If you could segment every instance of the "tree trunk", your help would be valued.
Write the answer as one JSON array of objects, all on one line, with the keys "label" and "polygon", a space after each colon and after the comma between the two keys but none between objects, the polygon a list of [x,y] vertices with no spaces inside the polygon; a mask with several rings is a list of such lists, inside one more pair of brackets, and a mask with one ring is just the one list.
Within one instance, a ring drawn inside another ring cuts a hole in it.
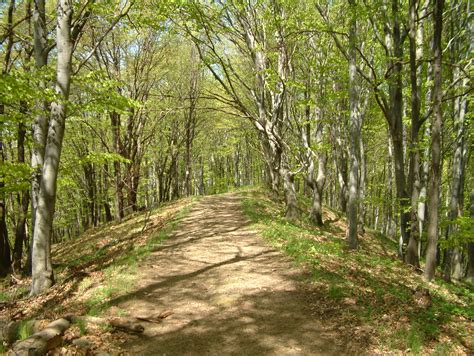
[{"label": "tree trunk", "polygon": [[65,126],[66,112],[66,103],[69,97],[71,70],[72,51],[71,30],[72,4],[70,0],[59,0],[57,10],[57,49],[58,53],[57,66],[56,93],[62,100],[51,104],[51,114],[40,187],[33,239],[32,264],[32,283],[31,294],[36,295],[42,293],[54,283],[54,279],[51,260],[51,238],[53,218],[55,209],[58,171]]},{"label": "tree trunk", "polygon": [[241,182],[240,163],[241,158],[240,155],[240,146],[237,144],[235,148],[235,152],[233,156],[234,176],[234,187],[238,188],[240,186]]},{"label": "tree trunk", "polygon": [[418,63],[422,56],[423,44],[423,30],[418,30],[418,18],[417,14],[418,0],[410,0],[409,9],[409,16],[410,64],[411,96],[411,132],[410,153],[409,174],[408,185],[411,190],[411,224],[410,235],[405,257],[405,263],[419,268],[418,243],[420,236],[418,210],[418,205],[420,196],[421,184],[420,159],[419,134],[421,126],[420,118],[421,108],[421,86],[420,77],[421,73],[419,63]]},{"label": "tree trunk", "polygon": [[[466,280],[472,283],[474,283],[474,242],[470,242],[469,244],[468,242],[468,265],[467,269]],[[470,217],[474,219],[474,187],[471,191],[470,196]]]},{"label": "tree trunk", "polygon": [[108,193],[109,187],[109,177],[108,179],[109,173],[109,168],[108,163],[104,163],[103,170],[104,170],[103,179],[103,195],[102,200],[103,198],[103,204],[105,215],[105,221],[108,222],[112,221],[113,219],[109,202],[109,197]]},{"label": "tree trunk", "polygon": [[385,30],[385,44],[390,57],[387,60],[388,70],[391,74],[390,79],[388,82],[389,104],[385,108],[385,114],[389,128],[393,151],[395,180],[397,200],[399,204],[400,226],[400,237],[399,252],[400,258],[403,258],[404,248],[409,243],[409,226],[410,214],[407,210],[410,199],[406,187],[403,130],[403,92],[402,69],[403,46],[400,28],[399,11],[399,0],[391,0],[391,10],[393,19],[391,25],[391,29],[387,26]]},{"label": "tree trunk", "polygon": [[[332,131],[331,136],[333,143],[333,158],[336,170],[336,177],[339,189],[338,201],[339,205],[339,210],[345,214],[347,211],[348,189],[348,158],[347,156],[349,143],[347,141],[347,134],[345,131],[346,119],[344,115],[340,115],[331,127]],[[338,110],[344,112],[348,109],[347,108],[344,102]],[[339,90],[339,88],[335,85],[333,90]]]},{"label": "tree trunk", "polygon": [[364,143],[364,139],[362,131],[365,113],[365,108],[363,113],[361,110],[360,128],[361,126],[360,141],[359,145],[360,149],[360,165],[359,188],[359,224],[359,229],[362,234],[365,234],[366,218],[368,207],[365,200],[366,194],[366,190],[367,170],[365,148]]},{"label": "tree trunk", "polygon": [[61,337],[71,324],[69,319],[61,318],[47,325],[47,327],[41,331],[34,334],[26,339],[18,341],[13,347],[12,352],[15,355],[46,355],[50,350],[55,348],[62,344],[63,341]]},{"label": "tree trunk", "polygon": [[[2,176],[0,176],[0,277],[4,277],[9,273],[11,265],[11,259],[8,235],[8,228],[6,222],[6,194],[4,191],[5,183]],[[13,23],[13,14],[15,6],[15,1],[11,0],[8,5],[6,30],[7,36],[7,41],[4,62],[4,66],[2,69],[2,75],[6,75],[9,70],[11,56],[11,52],[13,47],[13,31],[12,27]],[[5,159],[3,137],[3,121],[0,121],[0,163],[3,165]],[[0,116],[3,116],[5,108],[1,97],[0,100]]]},{"label": "tree trunk", "polygon": [[349,89],[350,111],[350,121],[349,123],[350,137],[349,159],[350,163],[348,189],[348,200],[347,213],[348,227],[347,236],[349,249],[357,249],[358,245],[358,208],[359,186],[360,141],[361,131],[359,106],[359,89],[356,84],[357,79],[356,76],[357,71],[356,66],[356,44],[357,32],[356,7],[355,0],[349,0],[351,11],[351,16],[349,34]]},{"label": "tree trunk", "polygon": [[[12,260],[12,267],[14,272],[19,272],[21,269],[21,261],[23,254],[23,247],[24,243],[27,239],[26,223],[28,212],[30,194],[28,190],[18,193],[18,201],[19,205],[18,218],[16,222],[15,237]],[[25,148],[24,146],[26,134],[26,128],[23,122],[18,123],[17,157],[17,161],[20,163],[25,163]]]},{"label": "tree trunk", "polygon": [[435,0],[434,7],[434,26],[433,49],[434,54],[433,71],[433,76],[434,80],[433,87],[433,111],[431,125],[432,138],[431,147],[431,169],[428,190],[428,225],[427,229],[428,243],[426,255],[426,262],[424,274],[425,279],[429,281],[433,279],[435,274],[438,237],[439,223],[439,217],[438,213],[439,205],[439,192],[441,177],[441,140],[442,118],[442,75],[441,71],[442,53],[441,43],[442,35],[443,12],[444,0]]},{"label": "tree trunk", "polygon": [[[313,183],[312,207],[310,213],[310,220],[315,224],[319,226],[323,226],[323,211],[322,206],[324,189],[326,180],[326,170],[327,154],[320,149],[317,153],[317,157],[318,171],[316,179]],[[319,145],[322,141],[322,124],[320,124],[317,129],[316,136],[316,141]]]},{"label": "tree trunk", "polygon": [[[114,161],[114,172],[115,178],[114,182],[115,184],[116,206],[116,217],[118,221],[124,217],[124,198],[123,187],[124,185],[122,177],[121,163],[118,161]],[[123,154],[122,145],[120,137],[121,125],[121,119],[120,114],[113,112],[110,115],[111,122],[112,132],[113,145],[115,153],[122,155]]]},{"label": "tree trunk", "polygon": [[[6,208],[5,193],[2,191],[4,187],[4,183],[3,179],[0,179],[0,277],[6,276],[10,270],[11,263],[10,254],[10,249],[8,237],[8,229],[6,223]],[[4,163],[4,159],[3,144],[2,139],[0,136],[0,163]],[[0,104],[0,114],[3,114],[3,105]]]},{"label": "tree trunk", "polygon": [[[34,171],[32,179],[32,218],[33,234],[34,236],[35,219],[38,206],[38,198],[42,174],[42,170],[44,162],[44,155],[48,128],[49,106],[47,102],[37,103],[37,108],[40,113],[36,115],[32,125],[32,139],[33,141],[31,159],[31,165]],[[47,65],[49,51],[47,50],[48,42],[48,33],[45,10],[45,0],[35,0],[33,15],[34,43],[35,67],[39,70]],[[39,88],[46,89],[46,83],[41,80]]]},{"label": "tree trunk", "polygon": [[[450,239],[450,235],[458,229],[455,220],[462,215],[464,191],[464,182],[466,163],[466,147],[465,143],[466,129],[466,116],[468,108],[468,95],[456,97],[453,101],[453,119],[454,123],[453,127],[455,135],[451,174],[450,194],[447,212],[449,222],[445,233],[447,241]],[[449,257],[445,264],[444,273],[444,279],[448,281],[452,278],[459,280],[463,277],[463,250],[461,246],[449,247],[446,252]],[[450,48],[451,57],[450,61],[459,65],[464,61],[469,64],[469,55],[465,55],[472,52],[473,43],[468,41],[472,36],[472,23],[468,23],[466,31],[465,38],[457,38],[459,39]],[[469,87],[469,78],[466,76],[458,87],[458,91],[466,91]],[[455,82],[459,82],[462,76],[460,67],[455,67],[452,80]],[[451,4],[453,12],[455,14],[459,6],[458,4]],[[463,26],[462,21],[459,27]],[[464,16],[459,16],[461,20]],[[465,44],[465,39],[469,42]]]},{"label": "tree trunk", "polygon": [[297,199],[294,181],[294,176],[291,171],[287,168],[285,164],[281,169],[281,175],[283,179],[283,186],[285,195],[285,199],[286,207],[285,216],[288,220],[292,221],[297,219],[299,215],[298,208]]}]

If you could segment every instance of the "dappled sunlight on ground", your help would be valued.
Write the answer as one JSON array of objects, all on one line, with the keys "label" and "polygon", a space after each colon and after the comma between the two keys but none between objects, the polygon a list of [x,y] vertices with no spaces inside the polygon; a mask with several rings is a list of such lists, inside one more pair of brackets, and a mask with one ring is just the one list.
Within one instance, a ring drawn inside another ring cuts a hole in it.
[{"label": "dappled sunlight on ground", "polygon": [[264,243],[250,227],[250,221],[242,216],[240,198],[235,194],[209,197],[193,207],[188,217],[181,222],[173,237],[162,243],[140,268],[140,281],[134,291],[109,302],[131,316],[157,315],[164,310],[171,310],[174,314],[160,323],[147,325],[144,335],[125,343],[123,347],[129,352],[145,354],[229,354],[233,353],[250,354],[339,354],[348,350],[337,333],[321,319],[312,317],[303,282],[308,277],[291,264],[288,259]]},{"label": "dappled sunlight on ground", "polygon": [[[164,206],[155,211],[133,215],[119,223],[112,223],[88,231],[78,239],[55,245],[53,255],[58,283],[44,295],[15,302],[0,312],[9,319],[43,318],[50,320],[69,314],[108,317],[123,317],[141,321],[145,333],[138,335],[96,327],[88,327],[84,337],[92,343],[94,352],[99,350],[115,353],[154,355],[219,354],[308,354],[410,353],[425,352],[467,354],[472,345],[472,306],[472,293],[462,285],[435,283],[429,286],[433,299],[432,307],[424,308],[416,304],[414,293],[420,286],[426,288],[419,274],[399,261],[393,241],[370,231],[361,235],[359,251],[348,251],[345,246],[346,220],[336,212],[326,209],[324,213],[325,225],[321,228],[314,227],[303,213],[299,222],[288,222],[284,217],[284,208],[280,201],[271,199],[260,189],[205,197],[196,203],[187,198]],[[78,351],[69,343],[84,332],[76,324],[65,336],[67,348]],[[26,278],[10,290],[17,295],[22,287],[24,296],[29,282]],[[161,320],[163,313],[169,316]]]},{"label": "dappled sunlight on ground", "polygon": [[[87,282],[87,288],[100,287],[107,278],[106,268],[117,269],[117,266],[127,265],[133,251],[145,245],[150,238],[160,233],[164,226],[186,206],[191,203],[191,199],[183,199],[158,208],[154,211],[145,213],[132,215],[120,222],[114,222],[87,231],[77,239],[62,242],[52,247],[52,252],[56,283],[47,293],[33,298],[17,300],[13,306],[1,312],[9,318],[23,318],[38,317],[52,319],[68,314],[81,314],[87,312],[90,307],[83,303],[84,288],[80,288]],[[5,293],[12,293],[21,288],[24,298],[28,293],[30,278],[20,280],[21,285],[15,285],[9,288],[13,291],[6,290]]]},{"label": "dappled sunlight on ground", "polygon": [[[284,217],[284,206],[263,191],[255,190],[242,193],[244,213],[254,222],[254,226],[269,244],[291,256],[294,261],[311,276],[308,281],[308,294],[313,300],[313,314],[338,327],[340,331],[367,345],[367,350],[376,353],[384,352],[443,353],[468,354],[474,347],[473,309],[474,293],[472,285],[461,283],[448,284],[438,281],[428,284],[423,281],[420,271],[406,265],[397,257],[395,242],[371,230],[359,236],[360,247],[357,251],[348,251],[345,236],[347,227],[345,219],[329,209],[324,210],[324,227],[317,227],[309,223],[306,212],[310,209],[301,198],[302,216],[298,221],[288,222]],[[431,297],[429,305],[418,303],[417,290],[429,290]]]}]

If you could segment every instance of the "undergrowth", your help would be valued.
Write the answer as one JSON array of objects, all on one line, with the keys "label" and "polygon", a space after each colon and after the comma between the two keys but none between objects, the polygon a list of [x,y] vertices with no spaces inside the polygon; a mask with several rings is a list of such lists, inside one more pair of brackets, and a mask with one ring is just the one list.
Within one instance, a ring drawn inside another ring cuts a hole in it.
[{"label": "undergrowth", "polygon": [[[88,230],[78,238],[62,242],[53,246],[54,266],[56,283],[48,292],[33,298],[23,298],[28,292],[31,280],[25,279],[14,285],[7,285],[7,280],[0,288],[0,299],[6,306],[2,311],[3,315],[21,315],[25,321],[20,324],[16,339],[26,339],[33,332],[31,320],[52,320],[69,315],[80,315],[97,316],[107,313],[116,316],[126,316],[124,311],[115,306],[127,299],[137,284],[139,263],[146,258],[166,239],[171,235],[176,226],[188,213],[197,198],[185,198],[167,203],[151,211],[132,214],[117,222],[111,222]],[[87,325],[79,322],[73,329],[80,335],[108,332],[109,325],[90,329]],[[0,355],[4,351],[0,342]]]},{"label": "undergrowth", "polygon": [[[262,191],[242,192],[244,213],[249,217],[260,231],[262,236],[273,246],[285,252],[298,264],[303,265],[309,270],[311,284],[317,297],[318,313],[325,318],[332,318],[335,323],[364,326],[366,342],[371,345],[374,351],[391,351],[395,350],[417,354],[427,352],[434,352],[438,354],[447,354],[460,351],[469,352],[474,344],[472,337],[472,320],[474,320],[474,290],[472,285],[464,284],[448,284],[438,281],[429,285],[425,284],[420,275],[402,263],[396,256],[396,247],[391,240],[377,233],[369,232],[360,238],[360,248],[356,251],[346,250],[345,233],[345,222],[336,212],[325,211],[325,227],[318,228],[310,224],[304,215],[299,222],[289,222],[284,217],[284,208],[280,203],[272,200]],[[414,298],[414,293],[417,288],[429,288],[432,299],[432,306],[428,308],[418,306]],[[308,205],[302,210],[309,210]],[[348,330],[349,335],[354,330]]]},{"label": "undergrowth", "polygon": [[101,314],[111,306],[110,300],[119,296],[124,296],[129,292],[133,290],[136,284],[138,276],[137,271],[137,267],[138,263],[147,257],[165,240],[170,237],[179,222],[188,215],[191,206],[187,205],[178,212],[173,219],[167,221],[163,227],[148,237],[144,244],[136,245],[129,251],[116,258],[112,264],[103,270],[104,278],[99,286],[93,288],[94,281],[90,278],[84,278],[78,288],[80,292],[84,292],[90,289],[84,302],[87,307],[87,314],[91,316],[97,316]]}]

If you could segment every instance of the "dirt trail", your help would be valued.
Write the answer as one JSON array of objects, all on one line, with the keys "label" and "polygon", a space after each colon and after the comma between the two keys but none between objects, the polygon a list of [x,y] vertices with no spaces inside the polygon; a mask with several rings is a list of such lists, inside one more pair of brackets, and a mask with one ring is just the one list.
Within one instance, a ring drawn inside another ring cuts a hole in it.
[{"label": "dirt trail", "polygon": [[127,353],[145,355],[259,354],[347,354],[336,333],[326,328],[323,321],[312,317],[306,289],[302,287],[304,275],[281,253],[267,246],[255,231],[251,230],[249,221],[242,215],[239,196],[235,193],[205,198],[194,206],[189,215],[179,225],[174,235],[161,245],[140,268],[140,281],[136,290],[117,306],[133,315],[156,315],[165,310],[171,310],[175,313],[159,324],[147,324],[145,334],[123,345]]}]

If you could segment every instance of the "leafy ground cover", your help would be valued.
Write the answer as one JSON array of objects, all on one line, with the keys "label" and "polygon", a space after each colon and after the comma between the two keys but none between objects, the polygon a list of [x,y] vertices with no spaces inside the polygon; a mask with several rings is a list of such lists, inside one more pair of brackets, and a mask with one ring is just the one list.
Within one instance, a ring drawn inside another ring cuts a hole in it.
[{"label": "leafy ground cover", "polygon": [[[471,354],[474,349],[474,289],[472,285],[462,283],[448,284],[439,279],[428,285],[422,279],[420,273],[405,265],[397,258],[395,242],[371,230],[360,236],[361,243],[359,251],[348,251],[345,247],[345,221],[334,212],[326,210],[324,216],[325,224],[324,228],[315,228],[305,218],[293,224],[285,219],[283,204],[270,198],[263,190],[242,192],[244,211],[269,243],[292,257],[295,262],[309,271],[314,303],[314,315],[350,331],[356,337],[364,339],[372,352],[407,352],[415,354],[433,353],[438,354]],[[429,288],[430,297],[426,297],[422,292]]]},{"label": "leafy ground cover", "polygon": [[[193,203],[194,199],[182,199],[147,212],[134,214],[119,222],[112,223],[89,230],[75,240],[61,243],[53,247],[53,260],[56,276],[56,284],[45,294],[32,298],[27,298],[31,280],[27,278],[19,280],[15,279],[13,284],[5,280],[0,291],[0,299],[5,302],[0,313],[0,320],[19,320],[26,321],[33,318],[39,320],[51,320],[68,315],[82,315],[97,316],[105,313],[110,306],[107,301],[125,294],[136,284],[137,265],[143,260],[165,239],[169,236],[179,222],[188,212]],[[77,325],[68,331],[70,339],[86,332],[84,326]],[[19,329],[21,339],[28,337],[31,333],[26,324]],[[99,328],[87,332],[105,332]],[[116,310],[115,313],[120,317],[120,310]]]}]

